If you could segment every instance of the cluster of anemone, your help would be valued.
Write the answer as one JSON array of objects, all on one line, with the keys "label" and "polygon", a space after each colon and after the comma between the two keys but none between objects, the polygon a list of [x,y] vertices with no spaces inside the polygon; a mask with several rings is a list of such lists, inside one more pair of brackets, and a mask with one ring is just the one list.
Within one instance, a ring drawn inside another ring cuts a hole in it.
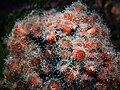
[{"label": "cluster of anemone", "polygon": [[4,60],[6,60],[6,68],[4,74],[6,77],[4,81],[4,86],[16,90],[22,89],[25,90],[97,90],[105,90],[109,89],[110,85],[114,85],[113,88],[119,88],[120,78],[120,61],[119,54],[114,49],[109,38],[109,29],[103,23],[100,16],[94,12],[88,11],[86,5],[83,5],[80,1],[74,2],[71,6],[66,8],[63,12],[58,12],[55,10],[43,11],[42,13],[36,12],[31,13],[22,20],[17,22],[16,23],[9,37],[5,39],[6,47],[9,52],[8,57]]}]

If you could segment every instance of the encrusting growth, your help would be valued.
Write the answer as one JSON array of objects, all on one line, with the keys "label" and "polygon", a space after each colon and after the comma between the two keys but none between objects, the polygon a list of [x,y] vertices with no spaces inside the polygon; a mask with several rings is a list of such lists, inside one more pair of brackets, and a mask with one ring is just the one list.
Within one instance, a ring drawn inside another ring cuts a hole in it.
[{"label": "encrusting growth", "polygon": [[9,54],[6,59],[6,68],[4,74],[6,77],[4,81],[4,87],[8,87],[14,90],[19,90],[19,88],[25,90],[107,90],[111,87],[116,90],[120,89],[119,84],[120,86],[120,54],[114,50],[113,46],[110,41],[109,36],[109,29],[103,23],[100,16],[93,12],[88,11],[85,5],[78,1],[79,2],[74,2],[71,6],[66,8],[63,12],[58,12],[54,10],[45,11],[41,14],[33,12],[24,19],[20,21],[16,22],[16,23],[9,37],[5,41],[7,49],[9,50]]}]

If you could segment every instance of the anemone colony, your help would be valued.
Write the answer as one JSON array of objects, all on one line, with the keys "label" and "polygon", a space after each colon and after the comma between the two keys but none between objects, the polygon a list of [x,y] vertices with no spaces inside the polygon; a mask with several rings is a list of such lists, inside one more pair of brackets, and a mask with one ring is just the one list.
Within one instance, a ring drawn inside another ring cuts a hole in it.
[{"label": "anemone colony", "polygon": [[114,50],[109,38],[109,29],[103,23],[100,16],[94,12],[88,11],[85,5],[78,1],[79,2],[74,2],[71,6],[66,8],[63,12],[58,12],[54,10],[44,11],[41,13],[32,12],[23,20],[16,22],[16,23],[9,37],[5,39],[6,46],[9,51],[8,57],[6,59],[6,68],[4,74],[6,77],[4,81],[4,86],[12,89],[13,90],[108,90],[110,88],[114,88],[111,90],[119,90],[120,80],[120,60],[119,53]]}]

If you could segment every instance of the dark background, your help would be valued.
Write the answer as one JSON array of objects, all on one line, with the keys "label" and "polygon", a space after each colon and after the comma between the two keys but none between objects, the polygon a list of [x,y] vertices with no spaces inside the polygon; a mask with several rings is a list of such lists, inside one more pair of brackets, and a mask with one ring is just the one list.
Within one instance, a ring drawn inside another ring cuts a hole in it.
[{"label": "dark background", "polygon": [[[11,32],[11,28],[12,29],[14,25],[16,20],[18,19],[22,19],[30,12],[34,9],[42,10],[40,9],[48,10],[54,8],[60,11],[62,11],[68,4],[68,6],[73,2],[78,0],[0,0],[0,77],[3,78],[5,77],[2,74],[5,61],[3,61],[3,58],[5,58],[7,54],[6,50],[4,49],[3,40],[2,42],[2,37],[3,37]],[[111,32],[111,40],[113,44],[115,49],[119,51],[120,51],[120,0],[82,0],[82,2],[88,5],[89,10],[94,10],[99,13],[102,18],[103,18],[103,22],[110,28]]]}]

